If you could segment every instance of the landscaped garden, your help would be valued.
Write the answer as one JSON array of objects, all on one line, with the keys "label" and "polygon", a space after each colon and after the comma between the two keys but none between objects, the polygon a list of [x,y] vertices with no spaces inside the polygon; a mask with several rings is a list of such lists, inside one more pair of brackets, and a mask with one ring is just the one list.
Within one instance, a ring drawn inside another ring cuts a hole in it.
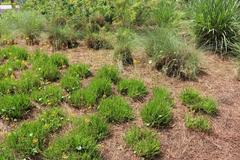
[{"label": "landscaped garden", "polygon": [[78,0],[74,1],[62,0],[26,0],[19,8],[6,11],[0,14],[0,160],[19,160],[24,159],[35,160],[125,160],[152,159],[181,160],[222,159],[237,160],[240,156],[240,125],[239,121],[240,113],[240,2],[236,0],[198,0],[194,1],[180,0],[161,0],[157,1],[127,0],[100,0],[96,1],[88,0]]}]

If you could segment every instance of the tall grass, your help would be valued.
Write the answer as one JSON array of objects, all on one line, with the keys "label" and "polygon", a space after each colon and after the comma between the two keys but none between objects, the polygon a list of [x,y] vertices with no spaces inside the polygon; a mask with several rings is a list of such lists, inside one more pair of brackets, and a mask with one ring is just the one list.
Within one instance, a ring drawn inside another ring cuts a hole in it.
[{"label": "tall grass", "polygon": [[226,0],[228,1],[220,0],[198,0],[193,4],[194,18],[194,30],[197,37],[198,46],[202,46],[206,48],[222,55],[225,54],[230,54],[235,55],[239,53],[234,52],[232,45],[239,41],[239,31],[240,27],[239,10],[240,5],[239,1],[233,0]]},{"label": "tall grass", "polygon": [[155,31],[149,33],[145,44],[145,48],[147,53],[153,60],[156,68],[161,71],[167,75],[171,77],[178,77],[184,79],[188,79],[192,80],[196,79],[200,69],[199,68],[199,57],[198,52],[194,49],[186,45],[176,34],[172,29],[162,28],[158,28],[154,30]]}]

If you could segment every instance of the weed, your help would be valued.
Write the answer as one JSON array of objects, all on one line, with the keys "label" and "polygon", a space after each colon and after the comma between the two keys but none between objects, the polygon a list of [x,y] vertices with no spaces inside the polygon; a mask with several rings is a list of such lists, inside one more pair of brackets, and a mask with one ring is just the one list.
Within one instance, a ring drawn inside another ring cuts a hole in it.
[{"label": "weed", "polygon": [[31,96],[33,100],[41,104],[42,105],[46,105],[55,106],[61,103],[63,96],[63,92],[61,88],[57,86],[51,85],[49,86],[47,86],[40,90],[36,90],[32,92]]},{"label": "weed", "polygon": [[24,94],[18,94],[14,95],[7,95],[0,97],[0,108],[1,108],[0,112],[0,116],[7,118],[13,119],[17,119],[22,118],[23,114],[31,108],[31,104],[29,96]]},{"label": "weed", "polygon": [[142,98],[147,94],[147,90],[145,86],[144,87],[144,83],[138,80],[130,79],[126,79],[121,81],[120,81],[117,87],[119,92],[124,95],[126,95],[134,99],[134,100],[138,100]]},{"label": "weed", "polygon": [[186,88],[188,89],[184,89],[181,94],[181,99],[184,105],[186,105],[190,108],[195,111],[202,111],[208,114],[212,115],[216,113],[217,111],[217,102],[211,98],[207,97],[205,97],[201,96],[199,92],[191,88]]},{"label": "weed", "polygon": [[199,0],[194,3],[194,30],[197,37],[197,41],[199,45],[216,52],[220,54],[231,54],[236,55],[236,54],[231,46],[239,41],[239,7],[240,5],[238,1],[232,0],[227,1],[217,0]]},{"label": "weed", "polygon": [[102,100],[99,105],[98,108],[99,114],[103,117],[109,122],[115,122],[119,123],[128,121],[134,118],[133,114],[133,110],[132,109],[129,105],[123,98],[117,96],[113,96]]},{"label": "weed", "polygon": [[157,138],[155,133],[149,130],[141,128],[135,127],[133,127],[127,131],[124,136],[124,139],[128,146],[139,156],[144,157],[148,159],[152,159],[152,158],[160,153],[160,143]]},{"label": "weed", "polygon": [[60,68],[66,66],[70,65],[69,64],[67,57],[63,54],[57,53],[54,54],[50,56],[50,61],[55,65]]},{"label": "weed", "polygon": [[188,128],[199,131],[207,132],[211,130],[211,126],[208,120],[209,119],[203,118],[205,117],[201,116],[194,117],[188,114],[186,115],[185,116],[185,126]]},{"label": "weed", "polygon": [[7,137],[5,142],[10,149],[17,155],[18,155],[19,159],[27,158],[31,156],[33,156],[40,153],[43,149],[44,148],[46,139],[49,135],[57,130],[62,127],[64,121],[64,117],[65,117],[61,110],[56,108],[51,109],[43,112],[41,116],[37,119],[33,121],[27,122],[24,123],[15,130],[11,132],[10,133]]},{"label": "weed", "polygon": [[119,80],[120,79],[119,72],[115,67],[106,65],[104,66],[100,69],[97,71],[96,76],[96,77],[101,78],[105,78],[111,81],[116,84]]},{"label": "weed", "polygon": [[195,80],[200,70],[199,65],[199,57],[197,51],[188,46],[180,40],[172,30],[164,28],[159,28],[148,34],[146,45],[146,51],[149,56],[153,59],[155,67],[159,70],[166,74],[167,76],[174,77],[178,77],[185,80],[185,79],[190,80]]}]

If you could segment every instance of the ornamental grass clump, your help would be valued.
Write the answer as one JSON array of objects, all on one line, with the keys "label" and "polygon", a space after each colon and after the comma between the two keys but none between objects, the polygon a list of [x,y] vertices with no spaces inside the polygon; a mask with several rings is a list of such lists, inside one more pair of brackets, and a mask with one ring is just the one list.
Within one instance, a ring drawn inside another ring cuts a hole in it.
[{"label": "ornamental grass clump", "polygon": [[126,95],[130,97],[135,100],[139,100],[143,98],[147,93],[147,90],[143,82],[138,80],[132,79],[126,79],[122,80],[118,83],[117,88],[120,93],[124,95]]},{"label": "ornamental grass clump", "polygon": [[146,125],[153,127],[159,128],[167,126],[171,121],[173,117],[172,106],[173,108],[173,100],[171,96],[171,95],[167,89],[162,87],[163,88],[155,88],[154,91],[153,99],[144,106],[141,111],[141,116],[143,120]]},{"label": "ornamental grass clump", "polygon": [[198,0],[193,3],[193,13],[194,31],[196,35],[198,45],[213,51],[221,55],[239,55],[239,53],[235,52],[234,48],[234,44],[238,43],[240,39],[239,31],[240,27],[239,15],[239,9],[240,5],[239,1],[233,0],[224,1],[220,0]]},{"label": "ornamental grass clump", "polygon": [[187,114],[186,116],[185,114],[185,120],[184,118],[185,124],[185,126],[190,129],[198,131],[207,132],[209,132],[211,129],[211,125],[209,121],[206,117],[200,116],[195,116],[195,117],[191,115]]},{"label": "ornamental grass clump", "polygon": [[133,111],[129,104],[122,98],[118,96],[113,96],[102,100],[99,105],[98,107],[98,111],[101,116],[109,122],[118,123],[125,122],[130,120],[134,118]]},{"label": "ornamental grass clump", "polygon": [[148,33],[145,49],[147,53],[153,61],[154,63],[155,68],[170,77],[176,77],[180,78],[184,80],[195,80],[200,71],[199,56],[197,51],[191,47],[187,46],[176,34],[173,30],[165,28],[158,28]]},{"label": "ornamental grass clump", "polygon": [[136,154],[141,157],[143,157],[147,159],[152,159],[159,154],[160,154],[160,143],[157,137],[155,132],[149,130],[144,128],[132,127],[125,133],[124,138],[124,139],[126,143],[134,152]]}]

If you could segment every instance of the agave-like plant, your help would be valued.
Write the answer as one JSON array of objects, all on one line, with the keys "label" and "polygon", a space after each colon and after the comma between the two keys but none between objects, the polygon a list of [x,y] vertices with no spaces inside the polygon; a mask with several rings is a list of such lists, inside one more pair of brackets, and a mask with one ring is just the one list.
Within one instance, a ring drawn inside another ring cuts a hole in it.
[{"label": "agave-like plant", "polygon": [[197,39],[198,45],[206,48],[222,55],[225,54],[230,54],[235,55],[238,53],[234,51],[233,45],[239,41],[239,35],[240,23],[239,14],[240,2],[236,0],[197,0],[193,3],[194,17],[194,29]]}]

